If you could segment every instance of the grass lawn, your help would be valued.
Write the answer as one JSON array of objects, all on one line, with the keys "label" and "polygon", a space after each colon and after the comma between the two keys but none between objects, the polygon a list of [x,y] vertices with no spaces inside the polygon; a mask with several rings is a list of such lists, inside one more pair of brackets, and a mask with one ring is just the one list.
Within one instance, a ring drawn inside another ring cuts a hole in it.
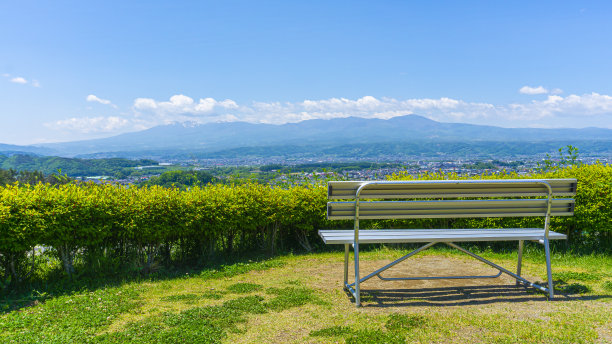
[{"label": "grass lawn", "polygon": [[[491,279],[384,282],[374,278],[362,284],[364,306],[357,309],[342,288],[342,252],[280,257],[265,261],[237,264],[162,281],[149,280],[56,297],[0,315],[0,343],[280,343],[410,343],[414,342],[463,343],[483,342],[504,343],[528,342],[547,343],[612,343],[612,257],[605,255],[580,256],[554,255],[553,268],[558,298],[549,302],[544,294],[516,286],[511,278],[503,277]],[[438,248],[409,259],[388,272],[388,276],[432,274],[491,274],[491,269],[469,257]],[[362,272],[379,267],[404,254],[402,250],[383,249],[362,253]],[[540,251],[527,251],[524,260],[523,274],[532,280],[544,281],[546,277],[544,259]],[[513,270],[516,254],[484,253],[485,257]]]}]

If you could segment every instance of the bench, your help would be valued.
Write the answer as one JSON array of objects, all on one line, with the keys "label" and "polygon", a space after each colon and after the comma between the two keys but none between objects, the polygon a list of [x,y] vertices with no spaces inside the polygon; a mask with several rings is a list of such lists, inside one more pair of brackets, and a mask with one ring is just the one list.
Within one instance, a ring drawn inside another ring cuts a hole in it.
[{"label": "bench", "polygon": [[[332,220],[354,220],[354,228],[347,230],[319,230],[319,234],[326,244],[345,244],[344,265],[344,287],[354,296],[356,307],[360,306],[360,284],[375,276],[383,280],[463,279],[468,278],[495,278],[504,273],[516,279],[516,283],[535,288],[548,294],[550,299],[554,298],[549,242],[553,240],[566,239],[566,235],[549,230],[551,216],[573,216],[574,199],[558,197],[575,196],[577,184],[577,179],[509,179],[505,180],[449,180],[425,181],[328,181],[328,199],[333,201],[327,203],[327,219]],[[444,243],[498,270],[497,275],[475,276],[383,277],[381,273],[397,264],[438,243]],[[360,229],[360,220],[385,219],[516,217],[529,217],[544,216],[544,228],[438,229]],[[427,243],[421,247],[365,276],[360,278],[359,259],[359,244]],[[461,247],[455,243],[476,241],[518,241],[518,261],[516,274]],[[541,286],[524,279],[521,274],[523,244],[525,240],[535,241],[544,245],[548,283],[547,287]],[[352,244],[354,252],[355,282],[348,284],[348,269],[349,251]]]}]

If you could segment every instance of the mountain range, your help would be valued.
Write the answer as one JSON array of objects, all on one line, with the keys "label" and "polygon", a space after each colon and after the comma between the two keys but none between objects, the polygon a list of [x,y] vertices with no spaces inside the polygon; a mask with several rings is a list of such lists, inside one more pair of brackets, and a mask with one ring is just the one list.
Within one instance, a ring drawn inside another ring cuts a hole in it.
[{"label": "mountain range", "polygon": [[324,120],[317,119],[279,125],[269,124],[257,124],[242,122],[230,122],[199,124],[189,123],[176,123],[154,127],[143,131],[128,133],[101,139],[56,143],[33,146],[0,145],[0,152],[26,152],[44,155],[75,156],[96,153],[129,152],[133,155],[139,151],[172,150],[180,151],[211,152],[242,147],[287,146],[335,145],[424,141],[433,142],[516,142],[527,141],[534,142],[579,140],[602,141],[612,141],[612,129],[596,128],[570,129],[510,128],[457,123],[445,123],[434,121],[418,115],[406,115],[385,120],[353,117]]}]

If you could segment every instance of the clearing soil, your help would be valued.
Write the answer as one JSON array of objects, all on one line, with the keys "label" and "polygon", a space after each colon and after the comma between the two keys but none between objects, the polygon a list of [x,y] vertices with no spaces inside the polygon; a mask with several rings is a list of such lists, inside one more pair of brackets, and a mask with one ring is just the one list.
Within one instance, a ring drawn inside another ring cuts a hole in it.
[{"label": "clearing soil", "polygon": [[[362,306],[366,308],[376,307],[433,306],[453,306],[476,305],[499,303],[503,304],[530,301],[547,301],[546,295],[531,288],[516,285],[515,280],[503,273],[499,278],[418,280],[404,281],[384,281],[376,277],[369,279],[361,284],[362,296]],[[476,261],[457,258],[438,256],[426,256],[415,258],[411,258],[382,273],[383,277],[455,276],[489,276],[498,274],[496,270]],[[316,287],[324,290],[341,288],[342,284],[343,268],[342,263],[334,263],[311,268],[304,271],[306,275],[315,274],[318,278]],[[391,260],[377,260],[373,261],[361,260],[361,277],[391,262]],[[349,266],[349,283],[355,280],[351,262]],[[557,293],[555,301],[573,297]],[[531,281],[538,281],[537,277],[527,275],[523,277]]]},{"label": "clearing soil", "polygon": [[[271,317],[267,315],[255,316],[250,319],[247,327],[253,329],[230,337],[232,342],[244,343],[261,342],[277,343],[326,342],[343,342],[342,335],[321,338],[307,334],[326,328],[355,329],[354,339],[370,331],[380,331],[381,325],[389,317],[401,314],[408,316],[424,316],[428,323],[404,334],[407,342],[456,342],[460,343],[483,342],[592,342],[605,343],[612,342],[610,335],[610,295],[570,295],[557,292],[553,301],[548,301],[547,295],[532,288],[517,286],[514,279],[504,274],[497,278],[473,279],[398,281],[383,281],[375,277],[362,283],[362,307],[357,308],[351,295],[343,289],[343,262],[336,257],[332,259],[302,257],[275,271],[255,272],[242,276],[241,280],[262,283],[284,280],[297,281],[321,294],[322,298],[331,302],[331,306],[326,307],[307,305],[299,309],[283,312],[281,316]],[[446,276],[468,275],[496,275],[498,271],[475,260],[459,256],[425,255],[408,259],[385,272],[384,277]],[[360,261],[362,276],[391,262],[394,258],[382,259],[367,257]],[[546,273],[544,264],[524,264],[523,275],[527,280],[543,283],[539,277]],[[577,328],[566,333],[551,324],[558,325],[563,318]],[[494,261],[512,271],[516,268],[516,261]],[[349,282],[355,276],[351,261],[349,267]],[[383,330],[379,336],[390,332]]]}]

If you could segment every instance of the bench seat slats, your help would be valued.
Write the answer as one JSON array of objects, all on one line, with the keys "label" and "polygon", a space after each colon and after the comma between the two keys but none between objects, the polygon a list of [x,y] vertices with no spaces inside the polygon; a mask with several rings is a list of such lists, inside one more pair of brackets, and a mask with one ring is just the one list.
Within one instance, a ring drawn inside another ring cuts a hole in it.
[{"label": "bench seat slats", "polygon": [[[502,200],[495,199],[491,200],[455,200],[421,201],[404,202],[400,201],[360,201],[359,219],[392,219],[427,218],[454,218],[477,217],[516,217],[545,216],[547,209],[547,199],[518,199]],[[331,220],[349,220],[354,219],[355,211],[355,202],[327,202],[327,218]],[[574,199],[553,199],[551,206],[551,216],[573,216],[574,204]]]},{"label": "bench seat slats", "polygon": [[[546,187],[531,180],[524,179],[522,180],[497,180],[493,181],[471,180],[454,181],[450,180],[422,181],[407,181],[397,182],[389,181],[367,187],[361,193],[361,199],[414,198],[449,198],[472,197],[513,197],[546,196],[547,192]],[[354,199],[357,190],[365,181],[329,181],[328,186],[328,196],[329,200],[340,199]],[[543,181],[550,183],[554,196],[575,196],[577,185],[577,179],[548,179]]]},{"label": "bench seat slats", "polygon": [[[494,241],[538,240],[544,240],[544,229],[538,228],[530,228],[524,229],[520,229],[427,229],[363,230],[359,232],[359,243],[400,243],[439,242]],[[352,244],[354,241],[354,230],[319,230],[319,234],[326,244]],[[566,239],[566,235],[557,232],[549,231],[549,240],[555,240]]]}]

